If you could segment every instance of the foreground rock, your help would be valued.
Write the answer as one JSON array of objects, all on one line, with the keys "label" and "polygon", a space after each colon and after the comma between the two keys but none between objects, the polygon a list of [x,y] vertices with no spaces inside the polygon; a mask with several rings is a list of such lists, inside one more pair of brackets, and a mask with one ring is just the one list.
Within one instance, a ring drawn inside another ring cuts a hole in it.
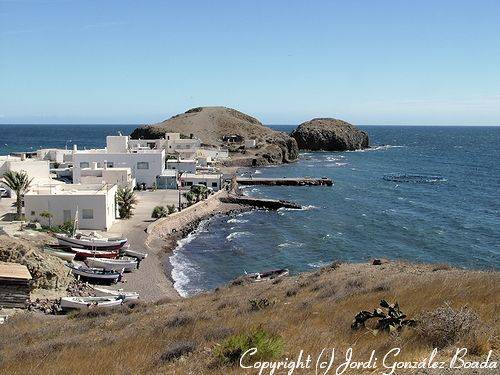
[{"label": "foreground rock", "polygon": [[256,148],[246,149],[239,144],[230,145],[231,159],[227,164],[238,166],[252,166],[285,163],[295,160],[298,156],[298,149],[296,141],[286,133],[275,131],[265,126],[255,118],[233,109],[224,107],[197,107],[157,124],[142,126],[134,130],[130,137],[137,139],[163,138],[166,132],[176,132],[188,137],[192,134],[201,140],[203,145],[217,147],[224,144],[223,137],[228,136],[237,136],[244,140],[256,140]]},{"label": "foreground rock", "polygon": [[31,273],[32,279],[31,288],[37,289],[65,290],[72,279],[68,274],[68,270],[64,265],[64,261],[53,256],[47,254],[40,250],[41,245],[34,241],[29,241],[25,239],[12,238],[5,235],[0,235],[0,261],[19,263],[25,265]]},{"label": "foreground rock", "polygon": [[331,151],[342,151],[362,149],[369,147],[369,138],[367,133],[344,121],[332,118],[318,118],[302,123],[293,131],[291,135],[297,142],[299,149],[316,151],[320,150]]}]

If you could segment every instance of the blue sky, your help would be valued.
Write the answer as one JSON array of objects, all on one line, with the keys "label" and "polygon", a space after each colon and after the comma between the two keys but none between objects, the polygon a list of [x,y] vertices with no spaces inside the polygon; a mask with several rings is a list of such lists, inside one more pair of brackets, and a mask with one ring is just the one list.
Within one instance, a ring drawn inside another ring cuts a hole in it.
[{"label": "blue sky", "polygon": [[0,123],[149,123],[159,121],[195,106],[214,105],[229,106],[254,115],[267,124],[296,124],[314,117],[338,117],[357,124],[429,124],[500,125],[500,1],[404,1],[293,1],[238,1],[140,1],[0,0]]}]

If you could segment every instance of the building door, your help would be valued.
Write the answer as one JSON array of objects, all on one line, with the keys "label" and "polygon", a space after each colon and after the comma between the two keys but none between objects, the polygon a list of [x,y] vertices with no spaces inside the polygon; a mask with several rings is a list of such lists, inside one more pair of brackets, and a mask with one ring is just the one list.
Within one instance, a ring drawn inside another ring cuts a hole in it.
[{"label": "building door", "polygon": [[72,220],[71,214],[71,210],[63,210],[63,223],[64,223],[68,222]]}]

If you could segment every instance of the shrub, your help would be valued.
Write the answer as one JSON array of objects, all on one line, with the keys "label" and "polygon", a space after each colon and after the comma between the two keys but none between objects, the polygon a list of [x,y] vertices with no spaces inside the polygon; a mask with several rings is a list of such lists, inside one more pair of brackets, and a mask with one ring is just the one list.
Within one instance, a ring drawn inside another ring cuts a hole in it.
[{"label": "shrub", "polygon": [[173,205],[167,205],[167,210],[169,215],[177,211],[176,207]]},{"label": "shrub", "polygon": [[159,356],[159,361],[163,363],[167,363],[179,358],[184,355],[191,353],[195,350],[197,346],[196,343],[189,341],[185,341],[175,343]]},{"label": "shrub", "polygon": [[207,331],[204,336],[205,340],[210,341],[212,341],[224,339],[229,336],[233,334],[233,330],[229,328],[223,327],[220,327]]},{"label": "shrub", "polygon": [[489,339],[486,334],[487,330],[476,313],[465,306],[457,310],[449,306],[445,306],[426,313],[419,317],[419,324],[417,328],[417,334],[423,342],[433,347],[442,348],[452,345],[458,342],[465,344],[474,352],[483,352],[489,345]]},{"label": "shrub", "polygon": [[167,209],[163,206],[155,206],[152,212],[151,217],[156,219],[160,218],[167,217],[169,213]]},{"label": "shrub", "polygon": [[214,354],[219,364],[226,365],[233,365],[238,363],[243,353],[253,348],[258,349],[254,355],[245,357],[245,363],[248,364],[258,361],[269,360],[275,358],[280,355],[283,349],[283,342],[281,337],[276,335],[271,335],[262,329],[258,329],[249,334],[241,334],[230,336],[221,344],[214,349]]},{"label": "shrub", "polygon": [[249,300],[250,308],[251,311],[254,311],[261,310],[268,307],[272,306],[277,302],[274,300],[271,301],[266,298],[262,298],[260,299],[253,299]]},{"label": "shrub", "polygon": [[179,315],[167,322],[167,327],[172,328],[180,327],[185,326],[191,323],[192,323],[193,319],[192,317],[184,315]]}]

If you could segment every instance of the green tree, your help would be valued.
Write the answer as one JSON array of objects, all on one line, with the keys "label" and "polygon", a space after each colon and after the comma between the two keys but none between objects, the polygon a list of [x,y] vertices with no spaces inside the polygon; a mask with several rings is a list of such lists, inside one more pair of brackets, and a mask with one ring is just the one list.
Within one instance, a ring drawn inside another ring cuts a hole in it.
[{"label": "green tree", "polygon": [[169,213],[167,209],[163,206],[157,206],[153,209],[151,217],[154,218],[158,219],[159,218],[167,217]]},{"label": "green tree", "polygon": [[195,193],[194,192],[190,190],[190,191],[183,193],[183,195],[186,199],[190,205],[195,203],[197,198]]},{"label": "green tree", "polygon": [[16,197],[17,219],[22,221],[22,200],[23,196],[28,190],[33,179],[30,179],[27,174],[23,171],[19,172],[13,171],[8,171],[3,175],[4,183],[12,190],[16,193]]},{"label": "green tree", "polygon": [[48,220],[48,226],[50,229],[51,225],[51,220],[53,216],[49,211],[44,211],[40,213],[39,216]]},{"label": "green tree", "polygon": [[137,198],[132,188],[128,187],[119,187],[116,194],[116,201],[118,205],[118,209],[120,218],[125,219],[130,219],[133,215],[133,210],[137,202]]},{"label": "green tree", "polygon": [[170,215],[171,214],[177,211],[176,207],[174,206],[176,205],[167,205],[168,214]]},{"label": "green tree", "polygon": [[195,185],[191,187],[191,191],[196,197],[196,201],[198,202],[208,197],[209,189],[204,185]]}]

